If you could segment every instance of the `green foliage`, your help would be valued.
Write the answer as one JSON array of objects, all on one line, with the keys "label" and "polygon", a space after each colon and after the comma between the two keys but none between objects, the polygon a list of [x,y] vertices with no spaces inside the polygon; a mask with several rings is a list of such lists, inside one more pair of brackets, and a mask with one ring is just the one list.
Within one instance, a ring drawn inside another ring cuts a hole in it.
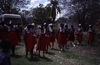
[{"label": "green foliage", "polygon": [[53,20],[54,23],[56,18],[57,12],[61,13],[61,11],[59,7],[58,6],[58,1],[56,0],[50,0],[51,8],[51,16]]},{"label": "green foliage", "polygon": [[9,0],[11,1],[7,0],[0,0],[0,14],[6,14],[4,13],[11,14],[9,13],[14,14],[18,14],[19,11],[21,7],[25,7],[25,5],[29,4],[30,1],[24,0]]},{"label": "green foliage", "polygon": [[63,1],[59,0],[58,0],[61,5],[63,5],[62,8],[67,11],[66,12],[65,16],[66,16],[73,21],[75,21],[79,23],[82,23],[83,26],[85,30],[86,30],[86,29],[88,26],[88,24],[92,24],[95,25],[95,24],[98,20],[99,18],[100,20],[100,0],[61,0]]},{"label": "green foliage", "polygon": [[35,23],[41,24],[46,21],[45,18],[46,20],[45,13],[45,9],[41,3],[39,6],[39,7],[34,8],[32,12],[33,18],[37,21]]}]

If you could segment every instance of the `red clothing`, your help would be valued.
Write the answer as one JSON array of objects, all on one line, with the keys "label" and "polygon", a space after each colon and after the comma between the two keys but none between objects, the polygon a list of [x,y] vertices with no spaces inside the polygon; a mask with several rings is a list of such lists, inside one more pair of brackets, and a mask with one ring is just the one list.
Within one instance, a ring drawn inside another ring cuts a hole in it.
[{"label": "red clothing", "polygon": [[18,38],[20,41],[22,34],[22,32],[20,30],[18,33]]},{"label": "red clothing", "polygon": [[37,50],[46,51],[46,47],[45,40],[45,36],[43,35],[39,35],[38,38],[38,43]]},{"label": "red clothing", "polygon": [[88,40],[89,41],[93,41],[94,39],[94,34],[93,33],[89,33]]},{"label": "red clothing", "polygon": [[18,37],[17,32],[11,31],[10,31],[7,36],[7,37],[11,44],[11,47],[17,45],[18,45]]},{"label": "red clothing", "polygon": [[81,32],[77,32],[76,35],[77,35],[76,39],[78,42],[82,42],[83,38],[83,36]]},{"label": "red clothing", "polygon": [[50,33],[50,42],[55,42],[55,37],[54,33]]},{"label": "red clothing", "polygon": [[3,31],[0,32],[0,36],[2,39],[6,39],[7,37],[7,32]]},{"label": "red clothing", "polygon": [[44,41],[47,46],[51,45],[50,44],[50,34],[49,33],[45,33]]},{"label": "red clothing", "polygon": [[34,46],[36,43],[36,37],[32,35],[34,34],[31,33],[27,34],[26,34],[25,38],[26,36],[25,41],[26,50],[30,50],[34,48]]},{"label": "red clothing", "polygon": [[66,44],[67,42],[67,38],[66,40],[67,36],[65,33],[58,33],[58,43]]}]

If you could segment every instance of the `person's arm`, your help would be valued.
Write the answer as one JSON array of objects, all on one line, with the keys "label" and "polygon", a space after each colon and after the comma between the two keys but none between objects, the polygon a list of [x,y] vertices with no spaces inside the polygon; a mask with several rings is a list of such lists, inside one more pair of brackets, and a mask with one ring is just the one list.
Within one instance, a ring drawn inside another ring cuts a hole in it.
[{"label": "person's arm", "polygon": [[1,65],[11,65],[10,58],[11,57],[7,56],[3,59],[2,58],[2,62]]}]

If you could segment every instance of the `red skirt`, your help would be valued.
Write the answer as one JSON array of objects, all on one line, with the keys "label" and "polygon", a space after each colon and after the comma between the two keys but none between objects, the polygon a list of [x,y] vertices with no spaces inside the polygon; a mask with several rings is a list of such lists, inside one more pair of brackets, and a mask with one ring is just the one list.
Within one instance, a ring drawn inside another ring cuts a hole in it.
[{"label": "red skirt", "polygon": [[93,41],[94,40],[94,36],[91,32],[90,34],[89,32],[88,41]]},{"label": "red skirt", "polygon": [[46,51],[46,47],[45,40],[45,36],[41,35],[38,36],[38,41],[37,50]]},{"label": "red skirt", "polygon": [[18,38],[20,41],[22,34],[22,32],[18,32]]},{"label": "red skirt", "polygon": [[6,39],[7,37],[7,32],[3,31],[0,32],[0,36],[2,39]]},{"label": "red skirt", "polygon": [[50,42],[55,42],[55,39],[54,34],[50,34]]},{"label": "red skirt", "polygon": [[67,42],[67,38],[66,34],[58,33],[58,43],[66,44]]},{"label": "red skirt", "polygon": [[82,42],[83,38],[83,35],[79,33],[78,32],[76,39],[78,42]]},{"label": "red skirt", "polygon": [[10,43],[11,47],[17,45],[18,45],[18,37],[17,32],[9,32],[7,36],[7,37],[11,44]]},{"label": "red skirt", "polygon": [[48,34],[44,34],[46,35],[48,35],[44,37],[44,41],[46,45],[46,46],[50,46],[50,37],[49,36],[51,35]]},{"label": "red skirt", "polygon": [[34,34],[31,33],[29,34],[27,34],[25,40],[25,42],[26,50],[30,50],[34,48],[34,46],[36,43],[36,37],[32,35]]}]

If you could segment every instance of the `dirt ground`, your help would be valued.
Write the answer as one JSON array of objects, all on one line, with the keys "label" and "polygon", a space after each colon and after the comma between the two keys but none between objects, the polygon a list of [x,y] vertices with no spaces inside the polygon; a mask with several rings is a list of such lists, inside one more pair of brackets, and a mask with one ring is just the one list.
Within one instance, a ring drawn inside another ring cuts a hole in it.
[{"label": "dirt ground", "polygon": [[[65,52],[60,52],[58,47],[57,40],[54,44],[54,49],[49,48],[49,53],[46,53],[46,58],[43,58],[41,53],[41,57],[38,57],[36,52],[34,52],[34,56],[33,59],[28,58],[27,60],[25,57],[25,48],[24,43],[20,43],[23,44],[16,47],[16,57],[11,57],[11,59],[12,65],[100,65],[100,46],[99,42],[100,44],[100,39],[98,38],[98,34],[96,38],[95,37],[95,42],[92,44],[94,44],[93,46],[87,45],[87,33],[84,33],[83,41],[82,44],[84,45],[80,46],[76,45],[74,48],[70,43],[69,41],[65,47]],[[75,43],[77,43],[76,40]],[[28,57],[30,57],[29,55]]]}]

